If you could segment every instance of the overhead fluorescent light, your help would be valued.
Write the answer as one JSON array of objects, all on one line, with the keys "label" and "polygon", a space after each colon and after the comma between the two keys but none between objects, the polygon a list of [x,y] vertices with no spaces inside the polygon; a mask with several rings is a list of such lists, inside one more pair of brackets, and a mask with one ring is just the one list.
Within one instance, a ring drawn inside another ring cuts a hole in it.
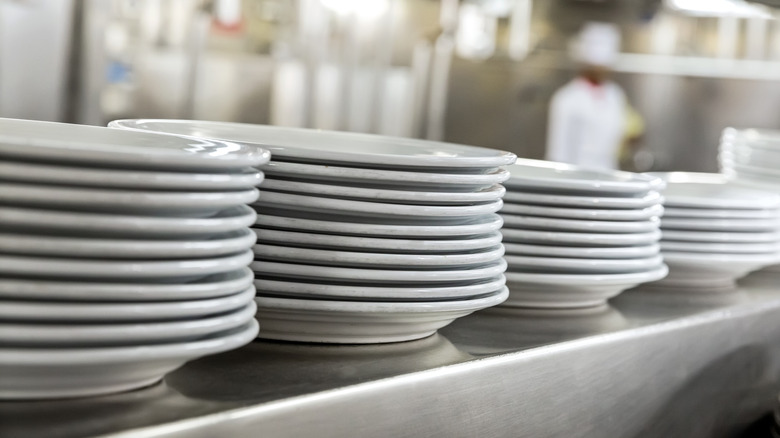
[{"label": "overhead fluorescent light", "polygon": [[751,4],[741,0],[665,0],[666,6],[672,9],[688,15],[704,17],[725,17],[752,18],[773,19],[774,17],[768,8],[761,5]]}]

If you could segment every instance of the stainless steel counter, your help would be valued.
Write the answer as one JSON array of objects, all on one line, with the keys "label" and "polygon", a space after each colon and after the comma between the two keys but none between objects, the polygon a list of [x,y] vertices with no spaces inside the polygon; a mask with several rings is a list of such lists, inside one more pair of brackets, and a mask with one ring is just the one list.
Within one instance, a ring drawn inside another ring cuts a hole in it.
[{"label": "stainless steel counter", "polygon": [[0,402],[0,437],[75,437],[105,434],[139,437],[340,437],[355,436],[432,437],[489,436],[698,437],[739,436],[746,427],[772,411],[780,389],[780,274],[750,276],[737,291],[678,295],[667,291],[637,290],[621,295],[610,307],[564,315],[501,310],[484,311],[459,320],[432,337],[418,341],[380,346],[319,346],[256,341],[240,350],[195,361],[168,376],[164,383],[142,390],[100,398],[41,402]]}]

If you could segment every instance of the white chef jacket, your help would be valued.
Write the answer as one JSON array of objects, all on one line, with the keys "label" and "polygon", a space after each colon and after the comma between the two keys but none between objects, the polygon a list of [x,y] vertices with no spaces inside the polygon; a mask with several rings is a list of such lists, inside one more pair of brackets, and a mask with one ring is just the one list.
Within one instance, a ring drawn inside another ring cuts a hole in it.
[{"label": "white chef jacket", "polygon": [[564,162],[595,169],[616,169],[618,165],[618,150],[622,141],[625,127],[626,107],[625,95],[618,85],[608,81],[598,85],[593,84],[578,76],[555,93],[550,104],[546,158],[552,161]]}]

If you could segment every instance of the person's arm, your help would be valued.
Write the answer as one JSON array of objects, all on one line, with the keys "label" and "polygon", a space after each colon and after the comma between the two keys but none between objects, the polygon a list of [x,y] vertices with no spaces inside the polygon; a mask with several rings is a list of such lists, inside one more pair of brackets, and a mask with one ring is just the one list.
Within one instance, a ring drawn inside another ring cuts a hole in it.
[{"label": "person's arm", "polygon": [[571,109],[571,105],[567,105],[561,93],[557,91],[551,100],[549,108],[548,119],[547,145],[545,159],[553,161],[573,163],[576,158],[576,152],[570,143],[572,124]]}]

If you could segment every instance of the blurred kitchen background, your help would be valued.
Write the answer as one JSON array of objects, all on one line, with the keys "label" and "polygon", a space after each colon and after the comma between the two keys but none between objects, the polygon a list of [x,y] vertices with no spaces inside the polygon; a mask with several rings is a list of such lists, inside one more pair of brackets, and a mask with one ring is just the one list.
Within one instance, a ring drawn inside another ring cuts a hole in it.
[{"label": "blurred kitchen background", "polygon": [[717,142],[724,126],[780,128],[780,8],[780,1],[696,0],[45,0],[0,0],[0,116],[103,125],[115,118],[142,117],[208,119],[356,131],[443,140],[510,150],[523,157],[540,158],[544,155],[548,103],[553,92],[573,76],[576,67],[569,58],[569,40],[587,20],[618,23],[624,40],[614,76],[644,121],[644,134],[638,140],[637,152],[625,160],[624,167],[637,170],[717,171]]}]

